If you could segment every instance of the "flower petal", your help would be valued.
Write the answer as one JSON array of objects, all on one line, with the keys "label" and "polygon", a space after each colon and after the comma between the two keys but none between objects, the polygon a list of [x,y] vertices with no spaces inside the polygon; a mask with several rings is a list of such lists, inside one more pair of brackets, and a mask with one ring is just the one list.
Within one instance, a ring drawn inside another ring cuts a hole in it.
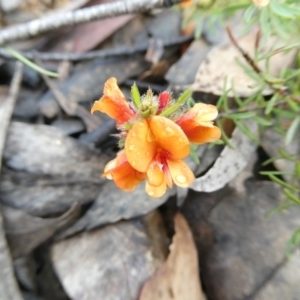
[{"label": "flower petal", "polygon": [[121,91],[118,86],[115,78],[109,78],[105,84],[104,89],[104,93],[103,97],[99,100],[95,101],[91,109],[91,112],[98,111],[105,113],[118,122],[119,124],[128,122],[132,118],[136,115],[131,109],[126,99]]},{"label": "flower petal", "polygon": [[165,179],[164,173],[162,169],[160,168],[158,164],[151,164],[147,171],[147,182],[152,186],[153,186],[157,187],[161,185]]},{"label": "flower petal", "polygon": [[145,189],[148,195],[155,198],[158,198],[164,195],[166,191],[167,187],[166,183],[164,180],[161,185],[157,186],[156,187],[149,184],[147,180],[146,182],[146,187]]},{"label": "flower petal", "polygon": [[187,187],[191,185],[195,179],[193,172],[191,170],[185,162],[181,160],[167,160],[168,167],[173,180],[175,184],[181,187]]},{"label": "flower petal", "polygon": [[158,114],[168,106],[172,99],[171,95],[168,91],[164,91],[159,95],[158,100],[158,111],[157,115]]},{"label": "flower petal", "polygon": [[155,116],[148,119],[148,123],[151,130],[155,138],[157,145],[162,149],[168,152],[170,156],[170,158],[175,159],[180,159],[185,157],[189,155],[190,151],[189,141],[183,131],[176,123],[169,119],[161,116]]},{"label": "flower petal", "polygon": [[187,129],[183,129],[190,142],[196,144],[201,144],[205,143],[214,142],[220,139],[221,135],[221,130],[217,127],[212,125],[211,127],[200,125],[199,125],[192,128]]},{"label": "flower petal", "polygon": [[151,134],[147,121],[143,119],[132,126],[126,138],[125,145],[125,151],[127,159],[133,168],[141,172],[147,172],[148,167],[156,153],[156,143]]},{"label": "flower petal", "polygon": [[107,163],[104,169],[104,172],[102,176],[104,176],[108,179],[111,180],[113,179],[111,171],[118,166],[117,159],[118,158],[116,158],[112,160]]},{"label": "flower petal", "polygon": [[191,110],[191,111],[196,113],[196,117],[194,119],[195,121],[200,122],[211,121],[215,119],[217,117],[218,113],[216,106],[208,104],[200,103],[198,103],[194,105],[194,106]]},{"label": "flower petal", "polygon": [[218,112],[217,108],[213,105],[201,103],[197,103],[192,108],[176,121],[177,124],[182,127],[182,124],[186,122],[187,121],[193,120],[199,123],[200,122],[206,122],[214,120],[217,116]]},{"label": "flower petal", "polygon": [[134,189],[139,183],[145,179],[145,174],[137,171],[128,163],[130,162],[125,162],[110,171],[112,177],[116,185],[121,189],[129,192],[134,190]]}]

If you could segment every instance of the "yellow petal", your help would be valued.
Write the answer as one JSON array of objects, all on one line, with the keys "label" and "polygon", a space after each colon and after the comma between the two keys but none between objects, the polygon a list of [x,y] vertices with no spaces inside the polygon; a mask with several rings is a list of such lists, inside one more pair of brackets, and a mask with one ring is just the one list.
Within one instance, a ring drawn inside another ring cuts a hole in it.
[{"label": "yellow petal", "polygon": [[156,187],[149,184],[147,180],[146,182],[146,187],[145,189],[148,195],[155,198],[158,198],[164,195],[166,191],[167,187],[166,183],[164,180],[160,186],[156,186]]},{"label": "yellow petal", "polygon": [[189,155],[190,151],[189,141],[181,128],[175,123],[171,120],[167,118],[160,116],[155,116],[148,119],[148,123],[152,133],[153,133],[157,146],[166,151],[170,154],[170,158],[175,159],[180,159],[185,157]]},{"label": "yellow petal", "polygon": [[194,106],[190,111],[190,112],[195,114],[194,120],[199,123],[200,122],[212,121],[213,120],[217,117],[218,113],[216,106],[208,104],[200,103],[198,103],[194,105]]},{"label": "yellow petal", "polygon": [[146,120],[144,119],[134,124],[130,130],[126,138],[125,145],[125,151],[127,159],[133,168],[141,172],[146,172],[150,163],[155,155],[156,151],[156,145],[155,141],[151,137],[150,129]]},{"label": "yellow petal", "polygon": [[203,126],[199,125],[199,126],[192,128],[194,129],[186,130],[185,132],[190,142],[196,144],[201,144],[205,143],[214,142],[220,139],[221,135],[221,132],[219,128],[215,126],[210,127],[206,126]]},{"label": "yellow petal", "polygon": [[125,98],[122,92],[119,88],[117,84],[117,82],[116,78],[112,77],[106,81],[106,82],[104,86],[104,92],[103,92],[105,96],[113,98],[120,98],[125,99]]},{"label": "yellow petal", "polygon": [[165,179],[164,173],[160,167],[156,164],[154,164],[150,166],[147,171],[147,182],[152,186],[153,186],[157,187],[161,185]]},{"label": "yellow petal", "polygon": [[195,178],[193,173],[186,163],[184,161],[180,160],[175,160],[177,161],[171,160],[167,160],[168,167],[172,178],[175,184],[181,187],[187,187],[191,185],[194,182]]}]

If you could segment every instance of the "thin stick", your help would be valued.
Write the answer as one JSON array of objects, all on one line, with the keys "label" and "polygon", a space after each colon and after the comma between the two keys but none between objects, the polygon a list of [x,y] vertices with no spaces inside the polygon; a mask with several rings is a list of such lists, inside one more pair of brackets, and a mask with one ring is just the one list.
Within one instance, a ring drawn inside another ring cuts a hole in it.
[{"label": "thin stick", "polygon": [[[19,52],[20,54],[28,59],[33,60],[37,58],[43,61],[78,61],[89,60],[97,58],[105,58],[118,56],[125,55],[129,55],[140,52],[144,52],[148,49],[149,43],[148,42],[140,44],[131,47],[121,47],[109,49],[92,51],[84,53],[65,53],[37,52],[33,51],[25,52]],[[168,47],[176,45],[190,41],[193,39],[193,36],[181,36],[177,37],[171,37],[170,39],[163,41],[163,46]],[[0,48],[0,57],[7,59],[14,59],[16,58],[3,48]]]},{"label": "thin stick", "polygon": [[[85,124],[88,132],[92,131],[96,129],[101,125],[102,121],[94,115],[93,115],[87,110],[84,107],[73,101],[69,101],[65,96],[58,88],[55,82],[47,76],[45,74],[41,74],[46,84],[52,92],[62,109],[70,116],[76,116],[82,119],[82,120]],[[36,60],[41,66],[41,62],[37,59]]]},{"label": "thin stick", "polygon": [[37,36],[44,33],[64,27],[112,17],[127,14],[139,13],[148,11],[154,8],[168,7],[183,1],[181,0],[124,0],[126,1],[121,1],[93,6],[69,12],[54,14],[22,24],[7,28],[0,31],[0,45],[6,44],[6,43],[23,39],[26,39]]},{"label": "thin stick", "polygon": [[[11,256],[8,247],[4,232],[3,221],[2,214],[0,209],[0,299],[15,300],[19,300],[23,299],[19,290],[14,274]],[[3,153],[6,136],[10,121],[13,110],[19,91],[22,79],[22,74],[23,66],[20,62],[16,62],[16,70],[13,77],[10,88],[8,98],[0,102],[0,117],[1,121],[0,132],[0,171],[1,169],[1,160]]]},{"label": "thin stick", "polygon": [[276,87],[273,82],[272,82],[268,80],[263,76],[262,75],[263,72],[262,71],[256,63],[251,57],[248,53],[241,48],[236,40],[233,35],[229,26],[227,26],[226,29],[229,37],[231,41],[234,45],[240,52],[248,63],[253,69],[262,79],[265,83],[275,91],[279,93],[280,95],[285,96],[290,96],[286,88],[282,86],[283,87]]}]

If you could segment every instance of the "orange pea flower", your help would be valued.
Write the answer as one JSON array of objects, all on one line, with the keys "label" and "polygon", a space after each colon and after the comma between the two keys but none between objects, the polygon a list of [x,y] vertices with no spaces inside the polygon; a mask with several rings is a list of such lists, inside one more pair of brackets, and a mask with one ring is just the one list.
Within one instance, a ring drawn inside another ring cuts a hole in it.
[{"label": "orange pea flower", "polygon": [[188,138],[190,142],[196,144],[200,144],[217,141],[221,136],[221,132],[219,128],[213,125],[213,120],[217,117],[218,113],[217,108],[213,105],[206,104],[202,103],[196,103],[194,107],[187,112],[175,122],[182,128],[182,129]]},{"label": "orange pea flower", "polygon": [[117,126],[121,131],[120,136],[123,140],[121,144],[125,145],[124,150],[120,151],[115,158],[106,165],[103,176],[113,180],[118,187],[125,191],[132,191],[142,181],[146,180],[146,192],[153,197],[161,197],[166,191],[167,187],[171,188],[175,184],[181,187],[188,187],[195,179],[193,173],[183,160],[190,152],[190,142],[198,144],[215,141],[220,138],[221,132],[212,122],[216,117],[218,112],[215,106],[201,103],[196,104],[193,108],[187,111],[185,103],[192,92],[187,90],[175,101],[169,91],[162,92],[157,98],[150,89],[145,95],[141,96],[136,85],[133,85],[131,92],[133,102],[130,106],[118,86],[115,78],[109,78],[104,87],[104,96],[93,104],[92,113],[96,110],[106,113],[117,121]]},{"label": "orange pea flower", "polygon": [[173,183],[181,187],[188,187],[194,180],[194,176],[191,170],[182,159],[189,155],[190,151],[189,141],[181,128],[170,119],[160,116],[154,116],[147,119],[142,120],[133,125],[127,136],[125,143],[125,153],[128,161],[132,167],[142,173],[146,173],[146,192],[153,197],[160,197],[165,193],[167,186],[171,188]]},{"label": "orange pea flower", "polygon": [[124,151],[120,151],[117,155],[117,157],[109,162],[107,164],[105,167],[103,177],[104,175],[107,179],[114,180],[115,184],[122,190],[130,192],[134,190],[137,185],[145,179],[145,174],[138,171],[131,166],[127,160],[126,156]]},{"label": "orange pea flower", "polygon": [[115,120],[119,125],[127,122],[135,116],[135,112],[130,108],[129,104],[123,94],[119,88],[117,84],[116,78],[111,78],[106,81],[104,88],[104,94],[102,98],[94,103],[92,107],[91,112],[98,111],[105,113]]}]

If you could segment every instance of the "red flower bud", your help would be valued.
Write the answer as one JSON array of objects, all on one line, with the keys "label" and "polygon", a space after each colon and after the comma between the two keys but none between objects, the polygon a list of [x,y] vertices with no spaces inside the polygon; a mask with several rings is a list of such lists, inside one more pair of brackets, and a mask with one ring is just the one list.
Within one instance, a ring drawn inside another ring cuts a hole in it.
[{"label": "red flower bud", "polygon": [[158,112],[160,112],[165,109],[170,102],[171,100],[171,96],[169,92],[165,91],[163,92],[159,95],[158,102]]}]

